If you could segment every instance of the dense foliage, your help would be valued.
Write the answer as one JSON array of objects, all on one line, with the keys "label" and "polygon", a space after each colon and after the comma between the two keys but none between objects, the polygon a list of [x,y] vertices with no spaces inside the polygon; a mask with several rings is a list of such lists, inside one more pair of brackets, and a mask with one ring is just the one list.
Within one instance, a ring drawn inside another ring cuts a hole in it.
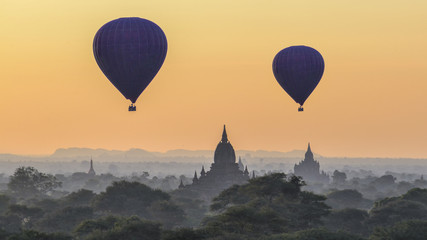
[{"label": "dense foliage", "polygon": [[[41,239],[79,239],[130,239],[175,240],[189,239],[200,240],[241,239],[282,240],[307,240],[311,239],[350,240],[368,239],[373,240],[424,239],[427,234],[427,190],[422,188],[412,188],[402,194],[379,199],[375,201],[369,200],[358,190],[344,188],[348,182],[344,173],[338,172],[334,173],[333,189],[323,196],[303,189],[307,189],[301,178],[280,173],[274,173],[251,179],[245,185],[235,185],[223,191],[209,203],[195,195],[184,195],[178,190],[167,193],[157,189],[153,189],[140,181],[147,181],[148,174],[133,181],[122,180],[106,175],[98,179],[116,179],[103,191],[98,193],[85,189],[80,189],[70,193],[57,194],[61,183],[57,178],[39,171],[31,167],[19,167],[10,178],[7,191],[0,193],[0,239]],[[396,184],[394,177],[386,176],[371,179],[373,186],[388,188]],[[84,175],[86,183],[92,180],[88,175]]]},{"label": "dense foliage", "polygon": [[61,186],[61,182],[57,181],[55,177],[49,174],[41,173],[36,169],[32,167],[18,167],[15,172],[10,178],[8,185],[10,192],[14,195],[19,198],[42,197],[57,188]]},{"label": "dense foliage", "polygon": [[320,226],[321,224],[321,217],[326,216],[329,212],[329,207],[323,202],[326,198],[309,192],[301,191],[301,187],[304,184],[299,177],[292,176],[288,178],[285,174],[280,173],[273,174],[249,180],[248,184],[238,186],[236,185],[224,191],[217,197],[213,201],[211,209],[221,213],[208,219],[204,222],[205,227],[217,229],[217,233],[223,232],[245,235],[252,237],[299,230]]}]

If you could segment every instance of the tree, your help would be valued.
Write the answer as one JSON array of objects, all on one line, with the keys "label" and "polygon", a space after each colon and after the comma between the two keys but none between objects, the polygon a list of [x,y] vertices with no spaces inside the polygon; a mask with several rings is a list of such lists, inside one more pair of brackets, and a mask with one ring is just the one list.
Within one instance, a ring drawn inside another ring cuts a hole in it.
[{"label": "tree", "polygon": [[185,227],[199,226],[205,215],[208,211],[209,207],[206,202],[203,201],[196,197],[189,196],[189,195],[185,196],[181,196],[181,191],[175,191],[171,193],[173,200],[178,206],[184,210],[186,218],[184,223],[183,224],[184,228]]},{"label": "tree", "polygon": [[203,232],[187,228],[180,228],[173,231],[165,231],[162,235],[162,240],[201,240],[205,239]]},{"label": "tree", "polygon": [[43,216],[43,210],[39,208],[35,207],[28,207],[24,205],[12,204],[14,205],[10,205],[7,211],[4,219],[5,221],[5,225],[9,225],[9,228],[17,230],[13,228],[19,228],[28,229],[32,228],[35,222]]},{"label": "tree", "polygon": [[254,199],[261,199],[269,203],[271,203],[279,197],[284,196],[288,199],[297,199],[301,191],[301,188],[304,184],[300,177],[293,176],[288,179],[285,173],[274,173],[266,176],[250,179],[248,184],[242,185],[234,185],[220,193],[218,196],[213,199],[213,203],[210,210],[219,211],[225,210],[229,205],[242,204],[248,203]]},{"label": "tree", "polygon": [[11,233],[19,232],[23,226],[23,224],[22,220],[19,216],[12,214],[8,214],[4,216],[0,216],[0,230],[5,231]]},{"label": "tree", "polygon": [[167,227],[171,227],[175,225],[180,225],[184,218],[184,211],[170,200],[170,195],[159,190],[154,190],[143,184],[136,182],[119,181],[121,182],[115,182],[94,199],[94,205],[96,209],[108,214],[115,214],[123,216],[129,216],[136,215],[143,218],[160,221]]},{"label": "tree", "polygon": [[386,228],[376,228],[372,234],[369,239],[372,240],[401,240],[405,239],[416,240],[425,240],[427,235],[427,221],[415,220],[410,220],[412,221],[407,221],[396,223],[394,226]]},{"label": "tree", "polygon": [[402,195],[401,198],[405,200],[409,200],[419,202],[425,205],[427,205],[427,189],[414,188],[410,190],[407,193]]},{"label": "tree", "polygon": [[341,172],[337,170],[336,169],[333,173],[332,180],[333,178],[333,184],[340,185],[340,184],[344,184],[347,178],[346,174],[343,172]]},{"label": "tree", "polygon": [[73,192],[69,194],[62,199],[63,203],[63,205],[68,206],[75,206],[73,207],[80,206],[90,206],[93,199],[95,198],[96,194],[89,190],[85,189],[81,189],[76,192]]},{"label": "tree", "polygon": [[74,231],[75,235],[79,237],[80,238],[78,239],[83,238],[92,233],[96,231],[107,231],[112,229],[116,223],[122,219],[123,218],[119,217],[110,215],[108,216],[96,219],[85,220],[80,223],[75,229]]},{"label": "tree", "polygon": [[81,221],[93,218],[93,209],[89,207],[67,207],[56,211],[43,217],[37,224],[38,229],[47,232],[71,232]]},{"label": "tree", "polygon": [[160,224],[142,220],[135,216],[127,218],[122,218],[112,217],[95,220],[86,221],[81,224],[77,227],[76,232],[80,234],[80,236],[85,236],[84,239],[91,240],[115,240],[119,239],[134,240],[160,240],[161,235],[161,231]]},{"label": "tree", "polygon": [[208,232],[212,232],[218,235],[225,234],[233,234],[244,235],[244,238],[253,237],[257,237],[291,231],[310,228],[321,225],[321,217],[327,215],[329,211],[329,207],[324,203],[325,197],[314,194],[309,192],[301,191],[300,187],[304,184],[299,177],[292,176],[288,178],[284,173],[275,173],[273,174],[249,180],[249,183],[241,186],[236,185],[229,188],[220,193],[213,201],[211,208],[218,215],[205,219],[204,223]]},{"label": "tree", "polygon": [[377,189],[382,189],[386,190],[391,188],[394,186],[396,178],[394,176],[390,175],[384,175],[379,178],[375,179],[372,183]]},{"label": "tree", "polygon": [[358,209],[346,208],[348,209],[336,210],[332,211],[329,215],[324,218],[324,224],[327,229],[333,231],[344,231],[349,232],[355,234],[364,235],[368,235],[368,229],[366,225],[366,221],[369,216],[367,211]]},{"label": "tree", "polygon": [[340,190],[329,193],[326,197],[327,197],[326,203],[330,206],[335,209],[354,208],[362,208],[362,205],[364,201],[364,199],[361,193],[356,190],[350,189],[346,189],[344,190]]},{"label": "tree", "polygon": [[8,238],[6,239],[11,240],[72,240],[72,237],[61,233],[48,234],[40,232],[33,230],[24,230],[24,231],[12,235]]},{"label": "tree", "polygon": [[10,180],[8,184],[8,188],[10,192],[18,197],[22,198],[27,199],[31,197],[39,197],[44,196],[56,188],[61,187],[61,182],[57,181],[53,175],[49,174],[42,173],[33,167],[20,167],[15,170],[14,174],[10,178]]},{"label": "tree", "polygon": [[9,196],[2,194],[0,194],[0,215],[3,215],[6,211],[11,202],[11,200]]},{"label": "tree", "polygon": [[151,220],[157,221],[162,223],[165,228],[169,229],[173,227],[182,223],[185,218],[185,214],[182,208],[179,207],[179,206],[172,202],[163,200],[164,201],[156,201],[152,203],[148,210],[151,216]]},{"label": "tree", "polygon": [[156,201],[169,200],[171,196],[159,190],[154,190],[143,184],[136,182],[119,181],[121,182],[114,182],[111,186],[107,187],[106,191],[101,193],[95,198],[94,203],[95,208],[98,210],[109,212],[114,214],[128,216],[137,215],[143,217],[150,217],[146,208]]},{"label": "tree", "polygon": [[364,238],[363,237],[344,232],[331,232],[324,229],[308,229],[310,230],[305,230],[297,232],[290,234],[284,234],[276,235],[269,237],[262,238],[262,240],[364,240]]},{"label": "tree", "polygon": [[404,200],[397,198],[399,199],[389,200],[385,203],[381,203],[377,204],[370,212],[370,216],[368,222],[373,229],[376,226],[391,226],[396,223],[405,220],[411,220],[416,219],[423,220],[427,220],[427,208],[424,204],[414,201]]},{"label": "tree", "polygon": [[61,209],[61,201],[56,199],[46,198],[42,198],[44,199],[31,199],[26,201],[27,206],[31,207],[32,208],[39,208],[43,214],[43,215],[51,213]]},{"label": "tree", "polygon": [[258,237],[264,235],[269,235],[278,233],[287,232],[288,230],[287,226],[289,222],[278,214],[271,208],[258,206],[260,209],[250,204],[245,204],[231,207],[221,214],[210,218],[205,219],[203,225],[212,233],[221,235],[225,233],[230,233],[252,237]]}]

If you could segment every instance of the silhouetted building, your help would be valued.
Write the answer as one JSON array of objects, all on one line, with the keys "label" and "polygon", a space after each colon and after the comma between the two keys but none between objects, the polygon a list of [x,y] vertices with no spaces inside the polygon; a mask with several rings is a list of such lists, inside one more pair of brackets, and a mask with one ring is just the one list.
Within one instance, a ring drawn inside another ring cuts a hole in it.
[{"label": "silhouetted building", "polygon": [[204,168],[204,166],[202,166],[202,169],[200,175],[201,177],[205,177],[206,175]]},{"label": "silhouetted building", "polygon": [[332,178],[332,183],[336,185],[345,184],[347,178],[346,173],[338,171],[339,170],[335,170],[333,173]]},{"label": "silhouetted building", "polygon": [[89,175],[95,176],[96,174],[93,167],[93,161],[91,157],[90,164],[90,168],[88,172],[88,176]]},{"label": "silhouetted building", "polygon": [[311,150],[310,144],[309,142],[307,151],[305,154],[305,159],[298,164],[295,164],[294,169],[294,175],[303,177],[303,180],[307,182],[314,182],[329,183],[329,177],[324,171],[320,172],[320,165],[318,161],[314,160],[314,156]]},{"label": "silhouetted building", "polygon": [[235,151],[228,139],[225,126],[224,127],[221,141],[217,145],[214,155],[214,163],[212,163],[209,171],[205,172],[204,165],[202,168],[199,179],[197,176],[197,172],[195,172],[192,184],[184,187],[187,190],[197,191],[204,198],[208,200],[220,193],[223,190],[235,184],[245,184],[249,179],[249,172],[246,167],[244,171],[239,170],[239,165],[236,161]]},{"label": "silhouetted building", "polygon": [[242,162],[241,158],[239,155],[238,167],[239,165],[239,170],[244,171],[244,166]]},{"label": "silhouetted building", "polygon": [[198,181],[197,172],[195,171],[193,179],[193,184],[196,184]]},{"label": "silhouetted building", "polygon": [[183,180],[181,178],[180,183],[180,184],[178,188],[180,189],[184,188]]},{"label": "silhouetted building", "polygon": [[245,168],[244,172],[243,172],[246,177],[247,175],[249,179],[249,172],[247,168],[247,166],[245,166]]}]

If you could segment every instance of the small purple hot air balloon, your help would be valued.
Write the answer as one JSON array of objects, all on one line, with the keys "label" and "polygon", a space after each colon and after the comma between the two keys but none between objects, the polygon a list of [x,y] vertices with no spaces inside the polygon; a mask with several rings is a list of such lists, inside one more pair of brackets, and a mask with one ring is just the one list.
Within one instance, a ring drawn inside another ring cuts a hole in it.
[{"label": "small purple hot air balloon", "polygon": [[167,51],[167,40],[165,34],[159,26],[148,20],[135,17],[130,18],[120,18],[109,22],[102,26],[95,35],[93,43],[93,50],[96,61],[101,70],[113,85],[122,93],[125,98],[130,100],[132,103],[129,107],[129,111],[136,111],[135,102],[159,71],[165,59]]},{"label": "small purple hot air balloon", "polygon": [[320,53],[316,50],[310,47],[304,46],[291,46],[280,51],[275,57],[273,61],[273,72],[277,81],[286,92],[290,95],[292,99],[300,105],[298,111],[303,111],[303,105],[304,103],[316,87],[322,77],[324,70],[324,61]]}]

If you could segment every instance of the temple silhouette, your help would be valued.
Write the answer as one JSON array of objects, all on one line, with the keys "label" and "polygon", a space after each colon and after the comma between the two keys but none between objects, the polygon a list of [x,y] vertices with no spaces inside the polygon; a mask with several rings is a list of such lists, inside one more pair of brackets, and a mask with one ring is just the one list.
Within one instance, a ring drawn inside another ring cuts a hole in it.
[{"label": "temple silhouette", "polygon": [[91,156],[90,164],[90,168],[87,174],[91,176],[95,176],[96,174],[93,167],[93,161]]},{"label": "temple silhouette", "polygon": [[199,193],[204,198],[208,200],[220,193],[223,190],[235,184],[245,184],[249,179],[249,172],[246,165],[244,171],[239,169],[239,165],[236,161],[235,151],[228,138],[225,125],[224,126],[221,140],[217,146],[214,155],[214,162],[212,163],[209,171],[206,171],[203,165],[199,176],[197,175],[197,171],[195,171],[192,184],[184,186],[182,180],[179,189],[182,191],[194,191]]},{"label": "temple silhouette", "polygon": [[305,158],[299,163],[294,165],[294,175],[302,177],[304,181],[309,182],[329,183],[329,175],[327,175],[324,171],[320,172],[320,165],[318,161],[314,160],[314,156],[311,150],[310,143],[308,143],[308,148],[305,154]]}]

